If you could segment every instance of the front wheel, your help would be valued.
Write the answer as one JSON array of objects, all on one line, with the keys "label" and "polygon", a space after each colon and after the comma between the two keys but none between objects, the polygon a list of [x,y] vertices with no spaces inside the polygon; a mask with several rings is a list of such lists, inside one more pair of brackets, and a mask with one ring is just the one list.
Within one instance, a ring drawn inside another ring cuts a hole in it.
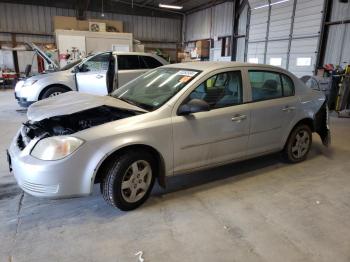
[{"label": "front wheel", "polygon": [[132,210],[143,204],[149,196],[153,187],[155,179],[155,162],[152,156],[147,152],[130,152],[123,155],[112,160],[109,167],[107,169],[107,174],[102,183],[101,187],[103,196],[106,202],[113,206],[125,211]]},{"label": "front wheel", "polygon": [[66,89],[59,86],[52,86],[50,87],[43,93],[42,98],[43,99],[56,96],[61,94],[65,92],[67,92],[67,90]]},{"label": "front wheel", "polygon": [[285,146],[285,147],[282,152],[283,157],[289,162],[294,163],[300,162],[305,160],[306,159],[311,147],[312,141],[312,133],[310,128],[306,125],[299,125],[292,131]]}]

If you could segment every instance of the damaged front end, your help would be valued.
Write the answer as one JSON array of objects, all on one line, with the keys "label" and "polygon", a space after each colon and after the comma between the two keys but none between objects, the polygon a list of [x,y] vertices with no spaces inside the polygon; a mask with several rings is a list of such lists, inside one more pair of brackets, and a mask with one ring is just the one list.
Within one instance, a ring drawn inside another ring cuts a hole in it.
[{"label": "damaged front end", "polygon": [[325,146],[329,146],[331,143],[331,137],[329,125],[329,112],[328,107],[326,102],[325,101],[319,110],[315,115],[314,120],[314,126],[315,132],[317,132],[321,138],[322,142]]},{"label": "damaged front end", "polygon": [[85,129],[106,123],[140,114],[140,112],[107,106],[100,106],[71,114],[55,116],[38,121],[28,121],[24,123],[19,135],[17,139],[17,146],[22,150],[34,139],[42,139],[48,137],[54,136],[69,135]]}]

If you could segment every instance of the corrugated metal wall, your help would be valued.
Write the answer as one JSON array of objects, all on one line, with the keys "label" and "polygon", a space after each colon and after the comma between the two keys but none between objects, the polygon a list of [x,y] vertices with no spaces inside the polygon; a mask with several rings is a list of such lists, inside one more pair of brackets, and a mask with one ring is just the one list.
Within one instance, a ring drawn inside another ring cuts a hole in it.
[{"label": "corrugated metal wall", "polygon": [[[255,61],[257,58],[259,63],[263,63],[270,64],[277,59],[281,59],[281,67],[286,68],[299,76],[314,73],[321,25],[323,13],[324,0],[292,0],[283,2],[275,0],[270,1],[264,0],[249,0],[251,8],[251,17],[249,34],[248,55],[248,60]],[[311,64],[302,66],[297,65],[297,58],[311,58]]]},{"label": "corrugated metal wall", "polygon": [[[53,16],[75,16],[75,11],[71,9],[66,9],[50,7],[27,5],[4,3],[0,2],[0,31],[5,32],[23,32],[43,34],[53,34]],[[181,20],[155,17],[137,16],[106,13],[105,15],[105,19],[119,20],[124,22],[124,31],[133,33],[135,39],[147,41],[176,42],[181,42]],[[19,36],[18,34],[17,39],[20,42],[25,41],[40,42],[45,43],[54,41],[53,36]],[[87,11],[87,18],[101,18],[100,13]],[[0,34],[0,41],[10,41],[11,37],[7,34]]]},{"label": "corrugated metal wall", "polygon": [[[220,37],[232,36],[232,26],[233,4],[232,2],[226,2],[191,14],[186,16],[185,31],[185,41],[187,42],[205,39],[216,39]],[[238,35],[246,35],[246,29],[248,6],[246,6],[243,11],[239,22]],[[237,44],[237,61],[244,61],[245,51],[245,38],[239,38]],[[214,47],[219,52],[221,52],[221,47]]]},{"label": "corrugated metal wall", "polygon": [[206,39],[225,36],[230,36],[232,33],[232,20],[233,6],[232,2],[226,2],[191,14],[186,16],[185,35],[185,42]]},{"label": "corrugated metal wall", "polygon": [[[350,23],[346,24],[330,25],[329,30],[328,37],[324,62],[325,64],[330,63],[337,65],[348,64],[350,63],[350,50],[349,46],[350,40]],[[337,21],[341,21],[345,20],[350,19],[350,3],[341,3],[338,1],[333,1],[331,17],[331,22]]]}]

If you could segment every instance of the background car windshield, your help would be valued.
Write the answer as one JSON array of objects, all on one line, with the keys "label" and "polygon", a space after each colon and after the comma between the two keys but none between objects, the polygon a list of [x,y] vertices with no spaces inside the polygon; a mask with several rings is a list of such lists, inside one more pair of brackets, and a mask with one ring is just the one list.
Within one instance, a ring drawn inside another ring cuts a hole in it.
[{"label": "background car windshield", "polygon": [[197,75],[198,75],[200,71],[174,68],[160,68],[149,72],[139,77],[123,86],[111,94],[114,97],[130,103],[147,110],[155,110],[161,106],[183,88]]},{"label": "background car windshield", "polygon": [[61,68],[61,71],[64,71],[72,68],[76,65],[80,63],[80,62],[83,60],[79,59],[78,60],[68,64]]}]

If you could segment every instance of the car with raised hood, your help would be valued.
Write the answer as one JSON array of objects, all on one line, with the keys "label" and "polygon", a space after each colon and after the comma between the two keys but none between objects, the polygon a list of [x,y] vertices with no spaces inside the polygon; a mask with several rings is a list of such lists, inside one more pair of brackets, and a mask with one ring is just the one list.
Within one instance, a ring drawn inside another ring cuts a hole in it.
[{"label": "car with raised hood", "polygon": [[330,133],[328,123],[328,112],[324,95],[320,92],[307,88],[303,82],[286,70],[272,66],[231,62],[192,62],[194,63],[167,65],[150,71],[146,73],[106,96],[99,96],[74,92],[70,92],[35,103],[27,109],[28,121],[23,124],[15,136],[9,149],[8,157],[11,169],[20,187],[26,192],[34,196],[55,198],[88,195],[92,193],[93,184],[99,183],[103,197],[110,204],[123,210],[131,210],[142,204],[149,196],[155,181],[165,188],[167,177],[213,167],[274,152],[280,152],[289,162],[296,163],[306,159],[312,143],[312,132],[317,132],[326,146],[330,141]]},{"label": "car with raised hood", "polygon": [[33,76],[20,81],[16,84],[15,91],[15,96],[20,106],[27,107],[35,102],[49,97],[56,96],[65,92],[74,91],[99,95],[106,95],[133,79],[151,69],[168,64],[164,59],[156,55],[148,53],[128,52],[103,52],[88,56],[84,59],[80,59],[61,68],[44,52],[34,44],[29,44],[36,53],[44,59],[47,64],[49,69],[44,73]]}]

